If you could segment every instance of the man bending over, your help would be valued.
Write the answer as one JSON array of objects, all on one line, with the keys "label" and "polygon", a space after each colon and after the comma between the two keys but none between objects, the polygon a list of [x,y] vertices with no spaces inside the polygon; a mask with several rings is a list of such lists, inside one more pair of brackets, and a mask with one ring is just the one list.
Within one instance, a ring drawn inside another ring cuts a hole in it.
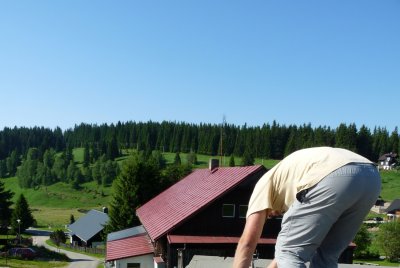
[{"label": "man bending over", "polygon": [[327,147],[318,147],[300,150],[293,153],[285,158],[260,178],[254,189],[249,203],[245,227],[237,247],[233,268],[248,268],[262,231],[266,218],[274,211],[285,212],[282,221],[282,227],[277,239],[275,250],[275,258],[269,267],[290,268],[295,267],[304,268],[306,262],[310,262],[310,268],[336,268],[340,254],[344,251],[355,236],[364,218],[379,196],[381,185],[380,175],[375,165],[367,159],[355,153],[344,149]]}]

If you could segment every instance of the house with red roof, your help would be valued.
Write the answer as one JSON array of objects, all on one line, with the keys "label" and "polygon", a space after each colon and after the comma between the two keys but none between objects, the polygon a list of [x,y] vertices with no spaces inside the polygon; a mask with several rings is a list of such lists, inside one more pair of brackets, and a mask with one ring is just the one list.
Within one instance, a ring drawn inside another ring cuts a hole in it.
[{"label": "house with red roof", "polygon": [[135,268],[152,267],[158,267],[156,264],[157,260],[154,257],[154,248],[150,239],[142,225],[135,227],[111,233],[107,235],[107,245],[106,258],[108,267],[131,267]]},{"label": "house with red roof", "polygon": [[[233,257],[240,237],[243,231],[246,219],[247,205],[255,185],[262,175],[266,173],[266,168],[260,165],[241,167],[219,167],[211,160],[209,168],[196,170],[136,210],[137,215],[143,226],[135,232],[123,230],[124,236],[112,232],[107,244],[106,264],[110,267],[158,268],[187,267],[194,256],[204,256]],[[256,258],[273,259],[275,248],[276,238],[280,230],[281,218],[267,219],[256,250]],[[343,263],[352,263],[352,254],[355,245],[351,244],[348,249],[342,255],[339,261]]]},{"label": "house with red roof", "polygon": [[[106,261],[113,267],[185,267],[194,255],[233,256],[244,227],[248,201],[256,183],[262,175],[266,172],[266,168],[260,165],[241,167],[219,167],[217,161],[210,161],[210,167],[196,170],[136,210],[137,215],[142,224],[143,232],[139,234],[129,235],[123,237],[111,238],[107,243],[107,250]],[[264,231],[258,248],[263,257],[273,258],[275,239],[280,224],[270,224]],[[118,266],[123,260],[125,265]],[[146,265],[153,262],[153,266]],[[124,261],[129,258],[129,262]]]}]

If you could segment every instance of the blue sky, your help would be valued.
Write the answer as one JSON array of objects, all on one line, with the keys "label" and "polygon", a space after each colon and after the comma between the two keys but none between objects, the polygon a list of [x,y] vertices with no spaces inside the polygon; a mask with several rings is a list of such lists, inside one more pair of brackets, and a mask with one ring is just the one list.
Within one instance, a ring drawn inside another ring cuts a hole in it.
[{"label": "blue sky", "polygon": [[400,92],[400,0],[372,1],[368,0],[288,1],[173,1],[42,1],[0,1],[0,127],[35,126],[70,128],[82,122],[96,124],[132,121],[173,121],[195,123],[220,123],[224,115],[228,123],[238,125],[261,125],[276,120],[279,124],[298,125],[311,123],[312,127],[327,126],[335,128],[341,123],[382,127],[392,131],[398,125]]}]

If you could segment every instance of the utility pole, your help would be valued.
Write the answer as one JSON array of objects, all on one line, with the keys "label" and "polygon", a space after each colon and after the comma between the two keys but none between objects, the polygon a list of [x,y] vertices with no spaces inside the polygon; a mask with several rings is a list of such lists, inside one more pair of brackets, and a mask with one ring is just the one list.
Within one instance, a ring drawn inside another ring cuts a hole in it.
[{"label": "utility pole", "polygon": [[223,129],[226,123],[226,118],[224,114],[223,117],[223,118],[220,130],[220,166],[224,165],[223,164],[222,159],[223,161]]}]

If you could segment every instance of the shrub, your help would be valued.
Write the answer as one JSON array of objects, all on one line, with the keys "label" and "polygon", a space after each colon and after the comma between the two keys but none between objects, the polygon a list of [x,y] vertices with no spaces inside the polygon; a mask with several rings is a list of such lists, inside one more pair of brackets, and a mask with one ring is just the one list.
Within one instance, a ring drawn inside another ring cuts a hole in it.
[{"label": "shrub", "polygon": [[57,229],[59,230],[54,231],[50,236],[50,238],[58,247],[60,244],[61,243],[65,243],[66,241],[66,236],[63,230]]},{"label": "shrub", "polygon": [[385,254],[386,258],[390,261],[396,261],[399,257],[400,259],[400,222],[398,221],[394,221],[396,222],[391,222],[384,224],[381,225],[378,232],[377,237],[377,242],[378,244],[382,249]]}]

